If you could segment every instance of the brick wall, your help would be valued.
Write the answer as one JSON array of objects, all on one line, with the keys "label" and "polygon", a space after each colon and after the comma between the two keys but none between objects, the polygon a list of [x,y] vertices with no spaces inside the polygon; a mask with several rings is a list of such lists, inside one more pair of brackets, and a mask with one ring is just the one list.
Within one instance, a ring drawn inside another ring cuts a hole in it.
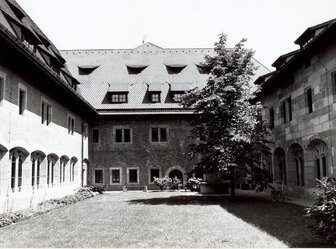
[{"label": "brick wall", "polygon": [[[172,169],[177,169],[184,173],[190,171],[193,166],[193,162],[188,155],[188,144],[192,142],[188,137],[189,129],[189,117],[180,115],[157,115],[149,116],[143,115],[143,116],[119,117],[113,117],[102,119],[94,123],[92,128],[99,130],[99,143],[92,143],[92,130],[90,137],[90,168],[89,181],[94,184],[94,173],[95,169],[103,169],[104,173],[104,182],[110,190],[121,190],[123,186],[127,185],[127,168],[134,167],[139,167],[139,186],[146,186],[153,187],[149,182],[149,176],[150,168],[159,168],[161,177],[167,175]],[[168,136],[167,142],[155,143],[150,140],[151,127],[166,127]],[[115,127],[119,128],[122,127],[130,128],[132,135],[132,143],[116,143]],[[109,170],[111,167],[122,168],[122,179],[121,184],[110,185],[110,174]],[[186,176],[184,176],[184,181],[186,180]]]}]

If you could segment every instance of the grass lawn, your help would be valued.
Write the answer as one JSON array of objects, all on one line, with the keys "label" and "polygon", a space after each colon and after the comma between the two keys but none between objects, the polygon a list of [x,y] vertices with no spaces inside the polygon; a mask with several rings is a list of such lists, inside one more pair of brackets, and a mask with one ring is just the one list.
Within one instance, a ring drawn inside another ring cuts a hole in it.
[{"label": "grass lawn", "polygon": [[303,206],[285,203],[276,203],[264,198],[247,195],[242,195],[232,201],[227,197],[209,197],[197,196],[191,193],[167,192],[131,192],[125,193],[107,192],[95,197],[32,219],[26,220],[16,224],[0,229],[0,247],[159,247],[283,247],[322,247],[329,246],[313,238],[307,227],[307,220],[304,216]]}]

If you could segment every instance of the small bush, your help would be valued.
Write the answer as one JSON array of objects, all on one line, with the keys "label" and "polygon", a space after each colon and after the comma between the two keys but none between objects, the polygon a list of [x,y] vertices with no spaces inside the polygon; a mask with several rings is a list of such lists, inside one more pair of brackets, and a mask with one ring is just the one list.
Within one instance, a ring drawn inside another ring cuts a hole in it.
[{"label": "small bush", "polygon": [[154,185],[155,185],[159,187],[161,191],[168,189],[171,184],[172,179],[168,177],[159,178],[155,177],[154,178],[154,183],[153,181]]},{"label": "small bush", "polygon": [[185,185],[185,189],[187,189],[191,191],[195,191],[199,192],[200,190],[200,184],[202,180],[202,179],[197,178],[193,177],[195,178],[189,178]]},{"label": "small bush", "polygon": [[159,187],[161,191],[169,189],[175,190],[179,190],[177,189],[181,188],[181,179],[180,181],[177,177],[171,178],[167,177],[160,178],[154,177],[154,185],[158,186]]},{"label": "small bush", "polygon": [[90,191],[94,192],[98,192],[100,194],[104,194],[102,193],[106,191],[106,185],[100,186],[102,185],[94,185],[92,186],[87,186],[86,189],[87,187]]},{"label": "small bush", "polygon": [[312,207],[306,209],[307,215],[315,222],[309,226],[314,235],[326,241],[336,243],[336,177],[327,178],[327,177],[322,180],[318,180],[318,186],[319,192],[317,193],[318,197],[316,201]]}]

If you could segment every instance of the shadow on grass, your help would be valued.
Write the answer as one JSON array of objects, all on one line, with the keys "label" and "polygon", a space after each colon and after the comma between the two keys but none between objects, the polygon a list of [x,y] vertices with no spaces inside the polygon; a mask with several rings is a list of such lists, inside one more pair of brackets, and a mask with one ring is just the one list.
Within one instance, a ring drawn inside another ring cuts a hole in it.
[{"label": "shadow on grass", "polygon": [[309,219],[305,215],[305,211],[303,206],[287,203],[275,202],[257,194],[253,196],[236,196],[233,200],[228,196],[178,196],[143,199],[134,199],[129,201],[130,204],[161,205],[218,205],[230,213],[250,224],[287,243],[292,247],[333,247],[333,245],[324,243],[323,241],[313,237],[310,231],[307,227],[310,223]]}]

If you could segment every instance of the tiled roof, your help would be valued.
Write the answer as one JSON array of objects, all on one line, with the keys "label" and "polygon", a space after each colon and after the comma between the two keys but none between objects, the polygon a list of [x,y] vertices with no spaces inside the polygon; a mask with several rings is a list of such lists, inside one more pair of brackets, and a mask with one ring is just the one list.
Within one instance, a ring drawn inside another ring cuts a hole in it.
[{"label": "tiled roof", "polygon": [[80,83],[74,78],[66,67],[65,60],[54,45],[20,6],[16,1],[10,0],[0,0],[0,28],[1,34],[14,44],[16,44],[16,48],[17,48],[34,61],[54,79],[63,87],[65,86],[75,97],[80,99],[92,111],[94,111],[93,107],[75,90],[75,85]]},{"label": "tiled roof", "polygon": [[[171,102],[170,95],[172,91],[183,91],[198,87],[204,87],[209,75],[201,72],[199,66],[204,60],[205,55],[210,55],[214,53],[214,50],[210,48],[162,48],[151,43],[146,43],[133,49],[108,49],[86,50],[69,50],[61,51],[62,55],[67,61],[67,65],[73,76],[77,78],[81,83],[79,87],[82,94],[96,109],[102,110],[151,109],[156,110],[164,108],[181,108],[180,104]],[[129,90],[128,103],[116,104],[112,104],[107,101],[108,96],[107,92],[113,91],[122,91]],[[161,91],[161,103],[149,103],[148,98],[148,91]],[[255,77],[270,71],[263,66],[258,61],[254,60],[255,64],[259,67]],[[79,68],[90,67],[98,67],[90,73],[84,75]]]},{"label": "tiled roof", "polygon": [[277,81],[275,80],[284,75],[287,77],[292,74],[293,69],[294,70],[303,63],[310,62],[310,58],[313,53],[320,50],[320,48],[326,46],[326,41],[330,42],[334,42],[335,38],[336,26],[336,19],[333,19],[326,22],[310,27],[303,33],[300,36],[295,42],[295,43],[300,45],[300,49],[296,50],[280,56],[273,64],[277,70],[271,73],[260,76],[255,82],[255,84],[260,84],[265,88],[272,85],[271,83]]},{"label": "tiled roof", "polygon": [[331,19],[333,20],[330,20],[308,28],[296,39],[294,43],[299,45],[302,46],[303,46],[308,42],[313,39],[331,25],[335,23],[336,23],[336,19]]}]

